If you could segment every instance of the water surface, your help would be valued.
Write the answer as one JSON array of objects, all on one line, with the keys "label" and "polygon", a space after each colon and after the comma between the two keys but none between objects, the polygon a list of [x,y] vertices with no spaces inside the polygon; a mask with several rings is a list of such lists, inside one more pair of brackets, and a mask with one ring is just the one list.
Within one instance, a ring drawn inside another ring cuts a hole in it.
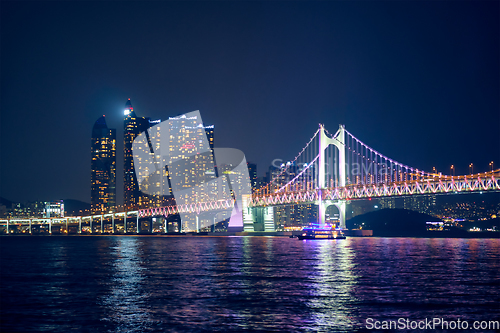
[{"label": "water surface", "polygon": [[1,307],[1,331],[102,332],[151,332],[268,331],[343,332],[364,330],[367,318],[379,320],[397,320],[402,317],[417,320],[440,317],[450,320],[500,320],[500,239],[356,238],[341,240],[301,241],[284,237],[166,237],[136,236],[66,236],[0,237]]}]

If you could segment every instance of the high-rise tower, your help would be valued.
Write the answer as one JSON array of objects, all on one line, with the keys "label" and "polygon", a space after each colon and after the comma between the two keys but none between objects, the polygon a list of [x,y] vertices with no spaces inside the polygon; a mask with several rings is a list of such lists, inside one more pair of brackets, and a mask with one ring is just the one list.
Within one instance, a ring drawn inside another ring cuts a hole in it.
[{"label": "high-rise tower", "polygon": [[247,164],[249,172],[251,186],[252,190],[256,190],[257,188],[257,165],[253,163],[248,163],[247,161]]},{"label": "high-rise tower", "polygon": [[126,209],[133,209],[155,207],[161,205],[161,196],[142,193],[139,185],[137,181],[137,177],[136,172],[141,172],[141,170],[135,170],[134,164],[133,151],[132,149],[135,138],[141,133],[146,131],[150,152],[158,146],[160,141],[160,135],[152,135],[156,140],[151,140],[148,129],[160,123],[162,120],[153,120],[143,117],[137,117],[134,111],[129,98],[125,106],[124,117],[124,205]]},{"label": "high-rise tower", "polygon": [[91,147],[91,208],[93,212],[108,212],[115,209],[116,201],[116,129],[108,129],[104,115],[95,122],[92,130]]},{"label": "high-rise tower", "polygon": [[132,148],[133,141],[138,135],[149,127],[149,123],[148,119],[141,117],[137,117],[133,109],[131,102],[129,98],[126,103],[124,111],[124,188],[124,205],[126,209],[135,209],[139,207],[140,203],[141,192],[140,192],[135,173]]}]

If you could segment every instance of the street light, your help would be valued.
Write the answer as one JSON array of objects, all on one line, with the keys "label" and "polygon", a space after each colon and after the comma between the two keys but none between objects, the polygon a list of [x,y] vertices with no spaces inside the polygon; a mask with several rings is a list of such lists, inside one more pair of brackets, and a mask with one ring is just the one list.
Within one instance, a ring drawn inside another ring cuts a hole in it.
[{"label": "street light", "polygon": [[494,163],[492,160],[489,164],[490,168],[491,166],[491,170],[493,173]]},{"label": "street light", "polygon": [[473,164],[472,162],[469,166],[470,172],[472,175],[473,173]]},{"label": "street light", "polygon": [[455,170],[454,165],[451,165],[451,169],[450,167],[451,171],[450,173],[454,176],[455,176]]}]

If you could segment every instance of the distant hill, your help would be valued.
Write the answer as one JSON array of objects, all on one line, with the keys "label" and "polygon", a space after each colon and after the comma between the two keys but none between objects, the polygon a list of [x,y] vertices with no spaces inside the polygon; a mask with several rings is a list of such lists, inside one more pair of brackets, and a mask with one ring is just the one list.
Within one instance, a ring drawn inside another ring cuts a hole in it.
[{"label": "distant hill", "polygon": [[13,203],[13,202],[7,199],[0,197],[0,205],[4,205],[8,208],[10,208]]},{"label": "distant hill", "polygon": [[373,230],[373,236],[384,236],[395,237],[399,236],[404,237],[413,237],[425,236],[427,235],[426,226],[426,221],[443,221],[438,218],[425,214],[403,209],[383,209],[357,216],[346,221],[347,228],[352,229],[358,229],[360,226],[363,229]]},{"label": "distant hill", "polygon": [[87,203],[82,201],[71,199],[64,199],[64,211],[65,209],[67,215],[80,215],[80,211],[90,210],[91,206],[90,203]]}]

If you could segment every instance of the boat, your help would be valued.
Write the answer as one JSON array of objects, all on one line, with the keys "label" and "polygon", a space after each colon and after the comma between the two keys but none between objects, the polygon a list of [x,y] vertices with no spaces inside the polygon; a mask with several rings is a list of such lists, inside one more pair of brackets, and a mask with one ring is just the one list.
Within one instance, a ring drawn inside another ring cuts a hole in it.
[{"label": "boat", "polygon": [[303,228],[303,232],[296,237],[300,240],[309,239],[347,239],[341,229],[337,229],[334,227],[326,226],[322,228],[320,227],[307,227]]}]

